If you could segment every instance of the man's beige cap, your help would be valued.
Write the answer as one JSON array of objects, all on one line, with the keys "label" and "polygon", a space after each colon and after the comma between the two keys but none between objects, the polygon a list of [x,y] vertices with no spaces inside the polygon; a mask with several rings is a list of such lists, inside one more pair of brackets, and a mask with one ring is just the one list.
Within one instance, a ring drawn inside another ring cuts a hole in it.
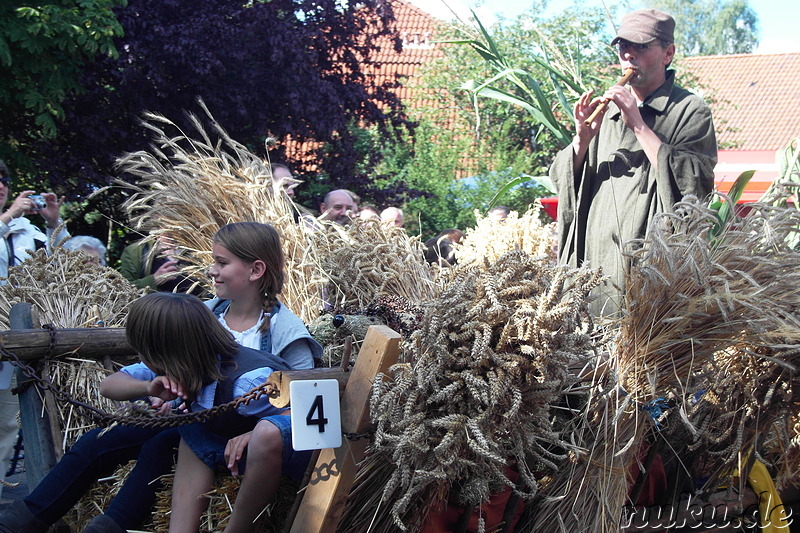
[{"label": "man's beige cap", "polygon": [[675,21],[670,15],[662,11],[654,9],[641,9],[626,14],[623,18],[616,37],[611,43],[612,46],[621,40],[625,40],[632,43],[645,44],[657,39],[670,43],[674,43],[674,33]]}]

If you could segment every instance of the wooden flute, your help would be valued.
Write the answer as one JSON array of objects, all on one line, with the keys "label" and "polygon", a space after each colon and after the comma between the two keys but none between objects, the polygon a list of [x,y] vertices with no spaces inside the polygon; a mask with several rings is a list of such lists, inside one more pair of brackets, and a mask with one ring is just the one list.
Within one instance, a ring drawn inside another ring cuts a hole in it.
[{"label": "wooden flute", "polygon": [[[584,124],[588,126],[599,116],[608,105],[609,99],[603,99],[597,106],[591,114],[586,120],[585,118]],[[629,67],[625,71],[623,75],[620,79],[616,84],[617,85],[622,86],[629,82],[636,73],[635,69]]]}]

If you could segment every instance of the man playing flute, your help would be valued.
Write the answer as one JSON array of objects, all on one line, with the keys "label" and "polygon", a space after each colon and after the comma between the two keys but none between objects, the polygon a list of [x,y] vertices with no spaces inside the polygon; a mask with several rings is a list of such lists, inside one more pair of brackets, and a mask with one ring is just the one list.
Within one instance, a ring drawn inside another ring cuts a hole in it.
[{"label": "man playing flute", "polygon": [[[601,288],[592,306],[596,315],[616,315],[620,308],[623,291],[626,261],[622,253],[624,244],[632,239],[643,238],[654,214],[672,209],[673,205],[687,195],[705,198],[713,188],[713,171],[717,158],[716,139],[710,110],[702,98],[674,85],[674,71],[668,69],[675,53],[674,36],[675,20],[669,15],[656,9],[642,9],[626,14],[611,45],[616,46],[622,71],[635,70],[628,86],[614,85],[600,98],[593,98],[592,90],[583,94],[574,107],[576,132],[572,144],[557,154],[549,173],[558,191],[559,261],[572,266],[588,265],[601,268],[611,281]],[[587,121],[602,101],[608,105],[596,116]]]}]

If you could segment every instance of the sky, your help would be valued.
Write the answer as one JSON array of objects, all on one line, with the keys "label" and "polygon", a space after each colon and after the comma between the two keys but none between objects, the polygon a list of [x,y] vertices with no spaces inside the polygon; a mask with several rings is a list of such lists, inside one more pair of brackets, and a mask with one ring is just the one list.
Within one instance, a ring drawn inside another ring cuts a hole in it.
[{"label": "sky", "polygon": [[[797,24],[800,19],[800,2],[796,0],[751,0],[750,5],[757,12],[759,25],[759,45],[755,53],[771,54],[776,53],[800,52],[800,31]],[[484,25],[492,22],[495,14],[500,14],[507,18],[511,18],[525,11],[532,4],[529,0],[410,0],[412,4],[437,17],[448,20],[452,18],[448,5],[466,20],[469,15],[468,7],[473,7]],[[551,0],[549,9],[555,13],[572,4],[572,0]],[[602,0],[585,0],[585,5],[602,7]],[[606,0],[608,5],[613,5],[614,1]]]}]

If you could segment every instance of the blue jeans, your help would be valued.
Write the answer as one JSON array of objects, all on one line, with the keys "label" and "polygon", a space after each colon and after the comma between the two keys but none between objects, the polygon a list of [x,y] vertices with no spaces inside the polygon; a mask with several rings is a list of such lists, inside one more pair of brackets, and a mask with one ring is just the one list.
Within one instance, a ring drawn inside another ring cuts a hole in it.
[{"label": "blue jeans", "polygon": [[31,513],[46,524],[53,524],[74,506],[97,479],[111,475],[117,467],[137,458],[137,463],[117,495],[110,503],[105,513],[123,529],[135,529],[142,525],[149,516],[161,483],[157,481],[161,476],[170,472],[174,463],[180,438],[177,428],[144,428],[125,426],[116,426],[101,435],[102,429],[95,429],[86,433],[76,442],[33,491],[24,500]]},{"label": "blue jeans", "polygon": [[[227,471],[224,453],[229,439],[210,431],[204,424],[191,424],[180,427],[180,432],[186,444],[204,464],[213,470],[222,470]],[[260,419],[269,421],[279,429],[282,437],[282,473],[297,481],[302,479],[313,451],[295,451],[292,446],[291,417],[287,415],[274,415]],[[246,469],[246,453],[239,463],[239,471],[242,475]]]}]

